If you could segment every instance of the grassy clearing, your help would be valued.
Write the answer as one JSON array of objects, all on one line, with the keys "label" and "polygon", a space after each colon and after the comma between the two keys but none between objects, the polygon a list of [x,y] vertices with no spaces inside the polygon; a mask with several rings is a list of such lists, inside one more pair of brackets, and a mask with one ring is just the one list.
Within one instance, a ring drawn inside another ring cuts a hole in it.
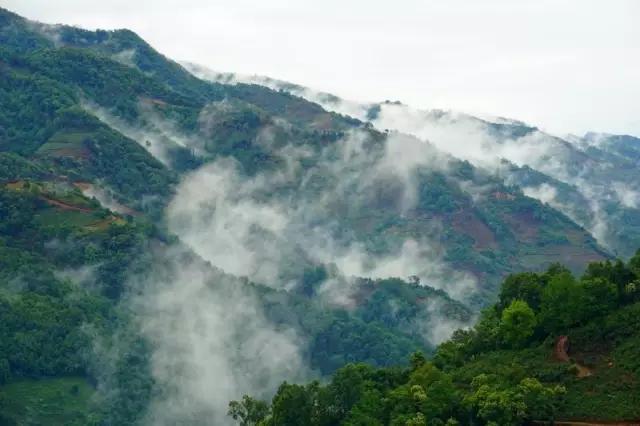
[{"label": "grassy clearing", "polygon": [[82,227],[86,227],[100,221],[102,219],[95,215],[79,211],[67,210],[63,210],[55,208],[49,208],[39,212],[36,216],[36,223],[43,227],[69,227],[73,228]]},{"label": "grassy clearing", "polygon": [[78,133],[57,132],[46,143],[39,147],[37,154],[45,156],[49,155],[54,156],[61,156],[84,157],[88,155],[88,152],[82,143],[87,137],[91,136],[91,133],[76,132]]},{"label": "grassy clearing", "polygon": [[92,424],[89,414],[89,409],[94,390],[85,379],[78,377],[70,377],[35,380],[22,380],[13,382],[0,387],[0,404],[2,415],[0,419],[0,424],[31,425],[85,425]]}]

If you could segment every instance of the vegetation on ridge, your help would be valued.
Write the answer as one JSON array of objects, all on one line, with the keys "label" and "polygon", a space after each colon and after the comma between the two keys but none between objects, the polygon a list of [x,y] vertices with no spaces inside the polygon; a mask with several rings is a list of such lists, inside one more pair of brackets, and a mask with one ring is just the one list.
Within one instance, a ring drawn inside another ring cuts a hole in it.
[{"label": "vegetation on ridge", "polygon": [[471,425],[520,425],[535,421],[549,423],[561,419],[601,421],[640,419],[640,251],[626,264],[619,261],[591,263],[582,277],[576,278],[563,266],[556,264],[543,273],[522,273],[511,275],[503,282],[498,302],[485,310],[474,328],[456,331],[450,340],[440,345],[432,359],[428,360],[420,353],[413,354],[409,367],[378,368],[364,364],[350,364],[338,370],[326,385],[316,381],[306,385],[283,383],[269,404],[247,396],[229,404],[229,415],[241,425],[281,426],[306,425]]}]

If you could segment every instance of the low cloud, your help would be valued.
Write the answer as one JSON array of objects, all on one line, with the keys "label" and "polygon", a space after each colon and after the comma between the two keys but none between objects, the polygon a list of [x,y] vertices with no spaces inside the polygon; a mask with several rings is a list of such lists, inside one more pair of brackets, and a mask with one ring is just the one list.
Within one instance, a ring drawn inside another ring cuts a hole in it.
[{"label": "low cloud", "polygon": [[469,321],[464,321],[453,318],[446,313],[446,308],[443,302],[437,299],[434,299],[427,302],[423,310],[422,316],[418,316],[414,324],[419,333],[423,336],[424,340],[433,345],[437,345],[449,339],[456,330],[469,328],[475,322],[475,318]]},{"label": "low cloud", "polygon": [[539,200],[544,203],[551,204],[555,202],[557,196],[557,192],[556,188],[550,185],[545,183],[540,185],[536,187],[524,187],[523,190],[524,194],[532,198],[535,198]]},{"label": "low cloud", "polygon": [[[352,116],[364,121],[370,121],[378,130],[393,130],[414,136],[433,145],[438,150],[467,161],[490,172],[502,173],[504,160],[518,166],[528,166],[560,182],[572,186],[581,195],[570,200],[563,199],[559,193],[553,194],[550,190],[551,186],[545,187],[524,185],[526,194],[556,208],[590,231],[603,247],[615,247],[614,229],[610,226],[615,219],[609,212],[608,204],[614,201],[626,208],[638,209],[640,202],[640,186],[618,173],[619,180],[612,184],[611,171],[617,167],[606,158],[611,152],[596,152],[592,150],[606,150],[609,135],[589,134],[584,138],[569,136],[564,139],[550,135],[519,121],[497,117],[486,117],[480,118],[452,111],[415,109],[397,102],[361,103],[346,100],[301,86],[261,76],[215,73],[205,68],[187,64],[187,68],[199,77],[233,84],[242,83],[260,84],[278,90],[283,90],[317,103],[328,110]],[[481,195],[472,191],[470,195],[476,199]]]},{"label": "low cloud", "polygon": [[[345,235],[342,228],[351,226],[355,218],[343,217],[363,211],[384,201],[386,209],[394,209],[399,216],[415,206],[417,187],[415,169],[422,167],[444,171],[450,158],[440,153],[430,145],[402,135],[392,135],[380,146],[375,145],[364,131],[354,131],[338,142],[314,154],[292,145],[275,148],[274,154],[286,160],[284,167],[275,171],[262,172],[250,177],[243,174],[235,161],[230,159],[217,160],[188,175],[180,185],[167,211],[168,228],[206,260],[227,272],[278,288],[293,288],[301,276],[305,265],[323,264],[335,266],[342,277],[358,276],[375,278],[419,276],[425,284],[444,289],[460,300],[474,291],[476,282],[471,275],[453,271],[443,260],[444,253],[434,242],[441,231],[435,219],[431,225],[432,239],[424,234],[420,239],[407,238],[380,252],[374,252],[356,235]],[[312,166],[302,167],[302,160],[314,161]]]},{"label": "low cloud", "polygon": [[88,101],[83,102],[82,106],[88,112],[95,116],[101,121],[125,136],[135,141],[143,147],[154,157],[168,167],[172,167],[172,160],[171,151],[176,148],[188,148],[195,156],[203,152],[199,139],[187,136],[180,132],[172,122],[163,119],[154,111],[154,99],[140,99],[138,103],[138,111],[143,118],[144,125],[136,125],[129,123],[113,114],[107,109]]},{"label": "low cloud", "polygon": [[158,389],[146,417],[146,423],[154,425],[187,424],[231,424],[226,415],[228,402],[245,394],[267,399],[283,380],[300,381],[308,379],[311,374],[304,363],[302,355],[306,342],[292,330],[280,327],[266,319],[256,295],[252,289],[237,279],[216,271],[188,251],[174,248],[158,254],[152,268],[129,282],[132,293],[129,303],[141,332],[152,347],[151,370]]},{"label": "low cloud", "polygon": [[630,188],[622,182],[615,182],[612,184],[612,188],[621,204],[625,207],[630,208],[637,209],[640,205],[640,192]]}]

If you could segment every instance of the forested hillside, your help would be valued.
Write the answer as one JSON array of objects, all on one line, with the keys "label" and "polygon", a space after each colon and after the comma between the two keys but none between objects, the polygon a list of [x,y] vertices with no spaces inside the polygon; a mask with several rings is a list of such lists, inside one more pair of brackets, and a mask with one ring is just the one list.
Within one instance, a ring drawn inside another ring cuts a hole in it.
[{"label": "forested hillside", "polygon": [[498,302],[484,311],[474,328],[457,331],[450,340],[440,345],[431,361],[418,352],[412,356],[410,366],[380,369],[366,364],[350,364],[338,370],[328,383],[313,382],[306,385],[283,383],[269,404],[247,396],[229,404],[229,416],[242,425],[446,425],[472,424],[491,425],[550,424],[554,421],[584,421],[587,425],[616,420],[619,424],[640,419],[640,325],[638,321],[640,310],[640,251],[628,264],[605,262],[590,264],[583,276],[576,278],[563,266],[556,264],[543,273],[522,273],[511,275],[503,282]]},{"label": "forested hillside", "polygon": [[[464,403],[470,379],[501,356],[518,358],[527,351],[538,355],[541,371],[551,368],[542,357],[558,329],[548,329],[550,297],[558,297],[556,308],[564,312],[569,290],[583,299],[612,302],[597,312],[577,310],[562,323],[568,327],[587,326],[585,319],[597,314],[618,322],[613,312],[633,310],[636,264],[590,267],[585,279],[575,280],[589,262],[613,259],[613,251],[599,243],[586,225],[551,203],[540,202],[514,177],[521,168],[508,175],[455,156],[435,144],[405,133],[377,128],[374,113],[357,118],[334,112],[294,94],[253,84],[203,81],[161,54],[130,30],[97,31],[33,22],[0,8],[0,424],[112,425],[228,424],[227,402],[249,392],[259,399],[270,399],[283,380],[299,383],[355,374],[363,380],[339,408],[331,404],[321,424],[345,422],[363,394],[380,411],[363,413],[359,424],[429,418],[464,420],[468,414],[490,421]],[[342,398],[332,387],[345,385],[282,386],[275,397],[298,400],[283,415],[313,423],[303,410],[325,404],[319,395]],[[445,411],[423,411],[405,400],[416,383],[412,375],[436,376],[454,395],[439,405]],[[503,310],[520,318],[524,302],[510,306],[513,298],[525,300],[532,331],[515,344],[503,324]],[[536,300],[500,295],[500,283],[512,272],[528,271],[506,281],[522,280]],[[629,140],[610,137],[610,150],[631,157],[635,148]],[[268,424],[286,424],[275,405],[255,404],[262,414],[272,413]],[[526,377],[514,374],[491,383],[492,392],[505,389]],[[499,307],[486,309],[474,331],[452,332],[471,326],[482,309],[500,297]],[[570,374],[552,380],[533,374],[540,382],[563,384],[571,395]],[[531,380],[521,384],[545,395],[552,391]],[[390,413],[388,395],[397,394],[400,412]],[[557,409],[568,416],[584,415],[571,404]],[[406,370],[412,352],[434,357],[431,363],[417,356]],[[555,268],[540,274],[558,260],[569,270]],[[625,231],[628,247],[635,241],[634,233]],[[632,415],[625,407],[611,418]],[[544,296],[557,286],[560,295]]]},{"label": "forested hillside", "polygon": [[475,166],[493,171],[508,182],[519,186],[527,196],[538,199],[567,215],[594,235],[600,244],[619,256],[630,257],[636,251],[640,224],[640,178],[638,166],[638,138],[628,135],[615,135],[589,132],[582,137],[574,135],[552,135],[536,127],[517,120],[498,117],[479,117],[455,111],[415,109],[398,101],[363,103],[342,99],[334,95],[316,91],[303,86],[260,76],[216,72],[195,64],[185,63],[186,67],[197,76],[212,81],[230,84],[255,83],[293,94],[318,103],[328,110],[349,115],[371,123],[376,129],[400,131],[430,141],[439,149],[471,163]]},{"label": "forested hillside", "polygon": [[[414,257],[423,262],[432,261],[434,249],[443,264],[467,274],[461,279],[444,270],[435,272],[408,266],[395,273],[417,276],[441,289],[451,280],[472,282],[475,288],[465,300],[477,306],[491,299],[503,274],[514,270],[544,267],[554,260],[563,260],[577,271],[589,260],[602,259],[606,254],[588,233],[551,207],[526,197],[518,187],[509,186],[502,180],[406,135],[380,133],[358,120],[328,112],[301,98],[255,85],[227,85],[202,81],[161,55],[133,33],[124,30],[91,32],[70,27],[31,23],[8,12],[3,12],[4,92],[3,151],[15,153],[72,182],[89,181],[113,193],[128,208],[150,213],[157,220],[179,174],[219,159],[232,159],[237,168],[231,172],[238,181],[260,180],[263,187],[247,195],[250,199],[300,213],[288,229],[311,226],[323,235],[310,241],[294,241],[322,264],[334,262],[336,256],[363,250],[378,259],[402,258],[405,245],[418,243]],[[300,273],[280,264],[272,266],[295,274],[276,277],[281,281],[300,280]],[[342,272],[358,275],[376,274],[368,264]],[[335,192],[337,180],[344,184]],[[143,154],[141,147],[156,158]]]}]

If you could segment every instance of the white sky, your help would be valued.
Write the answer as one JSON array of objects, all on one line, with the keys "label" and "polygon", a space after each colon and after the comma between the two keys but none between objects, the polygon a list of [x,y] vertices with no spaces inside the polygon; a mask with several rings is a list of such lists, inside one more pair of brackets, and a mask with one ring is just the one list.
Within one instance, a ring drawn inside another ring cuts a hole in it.
[{"label": "white sky", "polygon": [[298,83],[350,99],[363,101],[398,100],[416,107],[451,109],[517,118],[556,133],[581,133],[589,130],[640,135],[640,0],[421,0],[102,0],[0,0],[0,5],[29,18],[49,23],[66,23],[88,28],[131,28],[168,57],[200,63],[216,70],[265,75]]}]

